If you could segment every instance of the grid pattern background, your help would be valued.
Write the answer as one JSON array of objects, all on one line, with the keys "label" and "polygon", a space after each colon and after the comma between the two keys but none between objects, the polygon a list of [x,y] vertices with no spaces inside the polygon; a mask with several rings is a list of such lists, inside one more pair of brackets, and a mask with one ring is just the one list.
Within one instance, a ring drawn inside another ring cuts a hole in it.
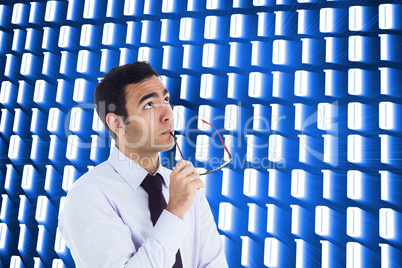
[{"label": "grid pattern background", "polygon": [[[225,245],[229,267],[402,267],[401,243],[402,181],[402,129],[400,121],[402,98],[402,1],[246,0],[225,1],[221,0],[79,0],[57,1],[8,1],[0,0],[0,193],[0,267],[74,267],[70,253],[57,231],[57,220],[64,198],[74,181],[89,169],[107,159],[112,143],[93,108],[93,93],[98,80],[112,67],[138,60],[148,60],[159,73],[170,92],[175,114],[175,127],[184,155],[200,169],[212,166],[214,160],[227,158],[213,130],[198,119],[207,119],[220,130],[234,158],[233,162],[223,170],[206,176],[206,194]],[[180,156],[175,149],[161,154],[168,166],[173,167]]]}]

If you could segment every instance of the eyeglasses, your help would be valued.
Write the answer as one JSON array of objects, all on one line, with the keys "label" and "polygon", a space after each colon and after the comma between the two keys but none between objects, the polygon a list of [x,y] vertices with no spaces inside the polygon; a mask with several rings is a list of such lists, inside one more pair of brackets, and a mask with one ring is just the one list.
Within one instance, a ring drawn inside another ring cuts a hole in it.
[{"label": "eyeglasses", "polygon": [[[207,122],[204,120],[201,121],[213,127],[218,134],[223,146],[227,153],[230,159],[218,167],[211,170],[207,170],[206,172],[199,174],[200,176],[209,174],[219,170],[225,167],[231,163],[232,161],[232,157],[223,140],[219,132],[211,123]],[[185,160],[185,159],[181,150],[178,144],[177,139],[171,132],[171,134],[175,141],[177,147],[183,160]]]}]

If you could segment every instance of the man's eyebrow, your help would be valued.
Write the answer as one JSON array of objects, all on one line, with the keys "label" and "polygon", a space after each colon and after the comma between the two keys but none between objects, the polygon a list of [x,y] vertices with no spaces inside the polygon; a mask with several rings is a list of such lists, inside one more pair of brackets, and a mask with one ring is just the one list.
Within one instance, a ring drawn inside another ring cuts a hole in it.
[{"label": "man's eyebrow", "polygon": [[[139,101],[137,106],[139,106],[148,99],[153,98],[158,98],[159,96],[160,95],[156,92],[151,92],[151,93],[144,95]],[[163,96],[167,95],[170,92],[165,88],[163,92]]]}]

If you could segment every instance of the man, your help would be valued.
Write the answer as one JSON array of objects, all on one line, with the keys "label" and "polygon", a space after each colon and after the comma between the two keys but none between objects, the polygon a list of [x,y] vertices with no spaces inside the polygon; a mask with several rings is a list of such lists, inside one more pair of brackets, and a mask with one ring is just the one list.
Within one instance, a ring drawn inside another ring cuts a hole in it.
[{"label": "man", "polygon": [[[227,267],[223,246],[203,190],[204,184],[191,162],[180,160],[172,171],[160,165],[159,152],[169,150],[174,146],[173,129],[173,115],[169,100],[169,92],[161,82],[158,74],[147,62],[135,62],[111,69],[98,84],[95,91],[95,103],[97,111],[107,130],[115,140],[116,148],[113,148],[108,160],[93,168],[76,181],[67,195],[65,205],[59,219],[59,229],[69,248],[77,267],[189,267]],[[148,182],[161,184],[162,197],[152,198],[154,194],[145,187]],[[165,204],[157,214],[153,208],[156,199]]]}]

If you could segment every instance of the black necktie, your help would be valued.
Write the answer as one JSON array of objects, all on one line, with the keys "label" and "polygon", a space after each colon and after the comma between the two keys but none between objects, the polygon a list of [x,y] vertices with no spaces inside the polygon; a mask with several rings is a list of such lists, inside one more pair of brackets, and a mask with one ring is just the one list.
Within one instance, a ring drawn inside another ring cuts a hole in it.
[{"label": "black necktie", "polygon": [[[149,207],[151,215],[151,219],[154,226],[155,225],[162,211],[166,208],[167,204],[162,192],[162,186],[163,178],[158,172],[155,176],[148,174],[141,184],[141,185],[149,195]],[[182,262],[180,253],[179,249],[176,255],[176,261],[172,268],[182,268]]]}]

